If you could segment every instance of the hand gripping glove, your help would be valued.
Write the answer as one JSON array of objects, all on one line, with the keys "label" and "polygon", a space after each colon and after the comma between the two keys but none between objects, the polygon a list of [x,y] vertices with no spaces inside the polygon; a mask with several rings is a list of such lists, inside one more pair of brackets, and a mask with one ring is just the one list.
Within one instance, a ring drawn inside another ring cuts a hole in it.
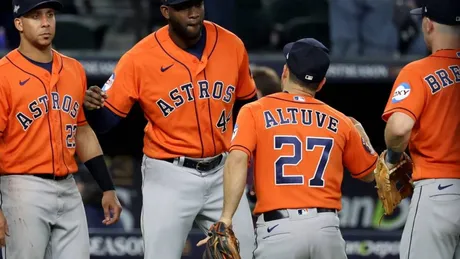
[{"label": "hand gripping glove", "polygon": [[383,204],[385,215],[391,215],[396,207],[398,206],[401,200],[413,194],[413,187],[411,178],[412,170],[412,162],[409,156],[405,152],[399,163],[392,165],[389,167],[385,161],[386,151],[384,151],[379,157],[376,168],[374,172],[375,176],[376,186],[379,198]]},{"label": "hand gripping glove", "polygon": [[241,259],[239,252],[239,243],[231,227],[227,227],[223,222],[218,222],[213,224],[208,232],[209,240],[207,241],[205,251],[202,258],[205,259]]}]

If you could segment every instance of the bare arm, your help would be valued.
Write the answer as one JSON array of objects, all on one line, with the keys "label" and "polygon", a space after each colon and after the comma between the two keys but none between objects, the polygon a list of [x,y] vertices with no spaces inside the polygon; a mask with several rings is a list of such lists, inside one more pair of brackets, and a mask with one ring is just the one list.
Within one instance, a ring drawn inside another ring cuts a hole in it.
[{"label": "bare arm", "polygon": [[114,190],[115,188],[104,160],[103,153],[96,135],[89,125],[86,125],[78,127],[76,137],[76,152],[78,156],[88,169],[99,186],[103,190],[102,206],[104,210],[105,217],[103,223],[107,225],[111,225],[119,220],[122,208]]},{"label": "bare arm", "polygon": [[78,127],[76,135],[76,152],[80,160],[84,163],[89,160],[98,156],[102,155],[103,153],[96,135],[90,126],[88,124]]},{"label": "bare arm", "polygon": [[248,158],[248,154],[238,150],[234,150],[230,152],[230,153],[225,164],[224,171],[224,204],[222,213],[220,221],[224,222],[227,225],[231,225],[232,218],[239,204],[245,188],[247,175]]},{"label": "bare arm", "polygon": [[385,142],[388,150],[387,157],[387,161],[392,164],[396,164],[401,158],[402,153],[405,151],[408,145],[411,134],[412,129],[415,123],[415,121],[409,116],[400,112],[396,112],[390,116],[386,125],[385,132]]}]

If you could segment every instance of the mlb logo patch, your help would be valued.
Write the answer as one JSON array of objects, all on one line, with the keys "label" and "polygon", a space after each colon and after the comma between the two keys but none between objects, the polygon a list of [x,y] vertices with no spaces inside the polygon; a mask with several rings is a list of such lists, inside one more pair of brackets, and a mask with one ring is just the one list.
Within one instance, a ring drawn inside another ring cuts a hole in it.
[{"label": "mlb logo patch", "polygon": [[115,74],[113,73],[104,85],[102,89],[104,91],[108,91],[106,90],[110,89],[114,82],[115,78]]},{"label": "mlb logo patch", "polygon": [[236,124],[234,128],[232,136],[231,141],[233,141],[237,134],[238,130],[238,125]]},{"label": "mlb logo patch", "polygon": [[305,98],[301,96],[295,96],[293,97],[295,101],[304,102],[305,102]]}]

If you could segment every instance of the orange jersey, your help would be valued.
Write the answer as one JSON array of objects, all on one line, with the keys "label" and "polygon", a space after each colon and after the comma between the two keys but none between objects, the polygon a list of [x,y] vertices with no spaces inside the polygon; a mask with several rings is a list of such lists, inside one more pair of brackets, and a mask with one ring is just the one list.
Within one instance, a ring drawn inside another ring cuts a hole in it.
[{"label": "orange jersey", "polygon": [[75,60],[53,50],[53,64],[51,73],[27,60],[19,51],[14,50],[0,60],[0,174],[25,173],[29,174],[46,173],[53,173],[58,176],[74,173],[78,170],[74,157],[75,151],[75,137],[77,126],[85,125],[86,121],[83,109],[83,104],[86,87],[86,76],[83,66]]},{"label": "orange jersey", "polygon": [[183,156],[200,158],[214,156],[228,150],[233,127],[232,114],[232,109],[235,99],[249,99],[256,95],[255,85],[250,72],[247,53],[241,40],[230,32],[210,22],[205,22],[206,36],[206,43],[201,60],[175,45],[169,36],[167,25],[148,36],[137,44],[121,58],[112,76],[103,88],[109,96],[105,106],[119,116],[125,117],[135,102],[139,102],[148,121],[145,131],[144,144],[144,153],[149,157],[161,159]]},{"label": "orange jersey", "polygon": [[238,116],[230,150],[241,150],[254,157],[254,171],[255,191],[257,195],[257,202],[254,213],[261,213],[277,209],[312,208],[316,207],[336,209],[341,210],[341,189],[344,167],[348,169],[353,177],[360,178],[369,174],[376,167],[377,155],[371,147],[367,146],[349,118],[322,102],[311,97],[295,95],[287,93],[277,93],[263,98],[257,101],[244,106]]},{"label": "orange jersey", "polygon": [[440,50],[426,58],[410,63],[402,69],[396,81],[382,117],[386,122],[393,112],[401,112],[407,114],[416,122],[412,131],[409,144],[409,150],[414,163],[413,180],[432,178],[460,178],[460,50]]}]

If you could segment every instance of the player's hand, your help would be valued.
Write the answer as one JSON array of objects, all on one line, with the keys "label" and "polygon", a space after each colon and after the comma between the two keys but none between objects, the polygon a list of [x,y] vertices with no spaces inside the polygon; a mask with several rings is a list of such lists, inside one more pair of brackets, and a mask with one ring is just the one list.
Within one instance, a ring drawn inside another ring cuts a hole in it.
[{"label": "player's hand", "polygon": [[0,246],[5,248],[6,242],[5,243],[6,236],[9,236],[8,227],[6,219],[2,211],[0,211]]},{"label": "player's hand", "polygon": [[84,105],[87,110],[90,110],[99,109],[104,106],[104,103],[108,96],[100,87],[96,86],[91,86],[86,92],[85,94]]},{"label": "player's hand", "polygon": [[[222,222],[227,226],[231,226],[232,222],[232,220],[230,219],[222,218],[218,221]],[[206,244],[207,242],[210,238],[209,236],[199,241],[196,245],[198,247]]]},{"label": "player's hand", "polygon": [[104,215],[105,217],[102,223],[106,225],[110,225],[115,223],[119,220],[122,209],[121,205],[116,195],[116,191],[107,191],[103,193],[102,204],[102,206],[104,210]]}]

